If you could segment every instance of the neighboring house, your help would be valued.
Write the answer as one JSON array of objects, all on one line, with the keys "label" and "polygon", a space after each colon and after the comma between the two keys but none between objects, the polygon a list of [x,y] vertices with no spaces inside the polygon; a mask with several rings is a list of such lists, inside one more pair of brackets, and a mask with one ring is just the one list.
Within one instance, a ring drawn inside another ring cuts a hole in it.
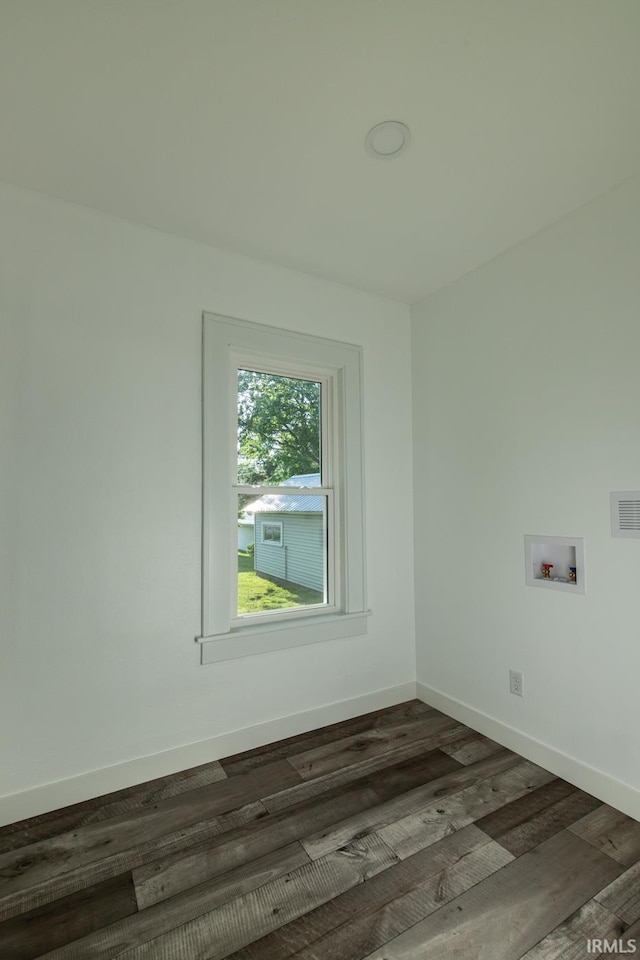
[{"label": "neighboring house", "polygon": [[244,552],[250,544],[254,543],[254,522],[252,514],[249,517],[238,519],[238,550]]},{"label": "neighboring house", "polygon": [[[254,564],[256,572],[319,591],[324,591],[325,544],[324,496],[301,496],[294,493],[290,495],[266,495],[248,505],[244,513],[253,516],[255,541]],[[320,487],[320,474],[309,474],[291,477],[281,485],[296,487]]]}]

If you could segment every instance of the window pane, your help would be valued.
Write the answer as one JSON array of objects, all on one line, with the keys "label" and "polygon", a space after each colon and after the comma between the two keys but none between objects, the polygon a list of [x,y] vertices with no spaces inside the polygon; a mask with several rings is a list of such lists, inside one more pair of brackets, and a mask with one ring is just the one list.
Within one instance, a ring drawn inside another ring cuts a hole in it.
[{"label": "window pane", "polygon": [[238,497],[238,615],[262,614],[268,611],[323,604],[327,603],[327,498],[323,496],[271,494],[252,499],[245,506],[246,496]]},{"label": "window pane", "polygon": [[274,544],[280,546],[282,545],[282,523],[269,523],[262,521],[260,534],[262,542]]},{"label": "window pane", "polygon": [[237,373],[237,483],[248,485],[276,485],[307,486],[320,485],[321,461],[321,383],[312,381],[241,369]]}]

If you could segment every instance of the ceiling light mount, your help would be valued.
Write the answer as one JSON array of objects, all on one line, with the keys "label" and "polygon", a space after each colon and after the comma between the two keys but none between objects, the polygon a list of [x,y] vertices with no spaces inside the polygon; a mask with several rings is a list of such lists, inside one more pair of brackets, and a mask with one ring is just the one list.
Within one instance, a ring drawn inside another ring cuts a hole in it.
[{"label": "ceiling light mount", "polygon": [[371,128],[365,137],[365,146],[370,155],[379,159],[390,159],[398,156],[405,151],[409,144],[411,137],[409,128],[402,122],[390,120],[379,123]]}]

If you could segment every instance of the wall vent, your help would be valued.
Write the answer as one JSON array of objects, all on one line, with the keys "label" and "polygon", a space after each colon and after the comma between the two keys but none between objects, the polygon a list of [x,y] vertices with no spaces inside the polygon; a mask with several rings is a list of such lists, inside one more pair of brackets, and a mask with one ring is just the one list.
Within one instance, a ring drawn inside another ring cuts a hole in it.
[{"label": "wall vent", "polygon": [[640,491],[611,492],[611,519],[612,537],[623,537],[640,538]]}]

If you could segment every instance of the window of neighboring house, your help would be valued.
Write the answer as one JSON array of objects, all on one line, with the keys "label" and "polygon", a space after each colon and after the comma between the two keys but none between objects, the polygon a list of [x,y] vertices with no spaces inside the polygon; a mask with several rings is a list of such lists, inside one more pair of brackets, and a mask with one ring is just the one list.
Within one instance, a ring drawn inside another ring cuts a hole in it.
[{"label": "window of neighboring house", "polygon": [[267,523],[263,522],[261,525],[262,542],[280,546],[282,546],[282,523]]},{"label": "window of neighboring house", "polygon": [[[214,315],[204,315],[204,473],[202,663],[211,662],[307,643],[366,633],[363,521],[361,408],[361,350],[355,346]],[[253,521],[254,544],[246,549],[238,548],[238,521],[246,528]]]}]

